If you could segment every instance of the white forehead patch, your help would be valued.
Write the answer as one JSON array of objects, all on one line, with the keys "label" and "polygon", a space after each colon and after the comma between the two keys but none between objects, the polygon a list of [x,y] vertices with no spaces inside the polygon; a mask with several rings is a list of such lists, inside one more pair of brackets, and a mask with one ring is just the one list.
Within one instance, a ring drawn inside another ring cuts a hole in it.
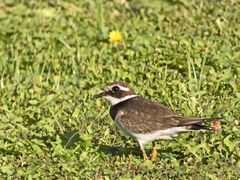
[{"label": "white forehead patch", "polygon": [[111,91],[114,86],[118,86],[120,90],[125,91],[130,91],[130,88],[119,85],[110,85],[112,86],[108,86],[107,89],[109,91]]}]

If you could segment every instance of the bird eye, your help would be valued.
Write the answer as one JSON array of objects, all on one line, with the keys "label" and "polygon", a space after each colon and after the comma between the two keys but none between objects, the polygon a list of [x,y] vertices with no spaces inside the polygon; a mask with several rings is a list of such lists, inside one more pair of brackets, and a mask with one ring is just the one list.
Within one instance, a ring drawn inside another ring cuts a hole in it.
[{"label": "bird eye", "polygon": [[120,90],[121,89],[117,86],[113,86],[112,89],[113,92],[116,92]]}]

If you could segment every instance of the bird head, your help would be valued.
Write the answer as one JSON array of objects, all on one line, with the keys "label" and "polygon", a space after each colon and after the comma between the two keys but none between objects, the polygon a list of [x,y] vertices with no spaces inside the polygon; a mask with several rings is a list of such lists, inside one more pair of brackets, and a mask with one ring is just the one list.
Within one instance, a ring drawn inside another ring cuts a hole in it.
[{"label": "bird head", "polygon": [[115,82],[108,85],[107,86],[104,91],[94,96],[96,98],[104,98],[108,100],[110,102],[111,106],[113,106],[121,102],[137,96],[133,88],[131,88],[128,84],[121,82]]}]

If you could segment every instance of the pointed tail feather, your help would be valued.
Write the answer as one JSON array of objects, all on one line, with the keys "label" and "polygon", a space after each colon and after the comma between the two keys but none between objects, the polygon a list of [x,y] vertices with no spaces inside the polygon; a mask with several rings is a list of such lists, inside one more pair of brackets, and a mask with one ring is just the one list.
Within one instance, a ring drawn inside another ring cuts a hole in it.
[{"label": "pointed tail feather", "polygon": [[[187,126],[185,127],[189,130],[197,130],[195,131],[204,130],[210,130],[215,132],[220,130],[221,129],[221,125],[219,121],[223,118],[186,118],[180,122],[180,126]],[[206,122],[211,122],[209,121],[214,121],[214,122],[211,127],[208,127],[200,124]]]},{"label": "pointed tail feather", "polygon": [[179,121],[180,119],[179,124],[180,126],[191,125],[196,125],[196,124],[198,125],[205,122],[215,121],[219,121],[223,118],[183,118],[179,117]]}]

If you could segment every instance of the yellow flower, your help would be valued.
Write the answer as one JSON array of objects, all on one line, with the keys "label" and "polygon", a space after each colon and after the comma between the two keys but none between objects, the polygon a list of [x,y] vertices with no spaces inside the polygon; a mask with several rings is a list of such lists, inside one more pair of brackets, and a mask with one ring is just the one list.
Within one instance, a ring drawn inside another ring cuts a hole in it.
[{"label": "yellow flower", "polygon": [[220,130],[221,128],[221,122],[219,121],[214,121],[212,126],[212,130],[215,132]]},{"label": "yellow flower", "polygon": [[122,41],[122,36],[120,32],[118,31],[111,31],[109,34],[109,41],[112,42],[118,42]]}]

